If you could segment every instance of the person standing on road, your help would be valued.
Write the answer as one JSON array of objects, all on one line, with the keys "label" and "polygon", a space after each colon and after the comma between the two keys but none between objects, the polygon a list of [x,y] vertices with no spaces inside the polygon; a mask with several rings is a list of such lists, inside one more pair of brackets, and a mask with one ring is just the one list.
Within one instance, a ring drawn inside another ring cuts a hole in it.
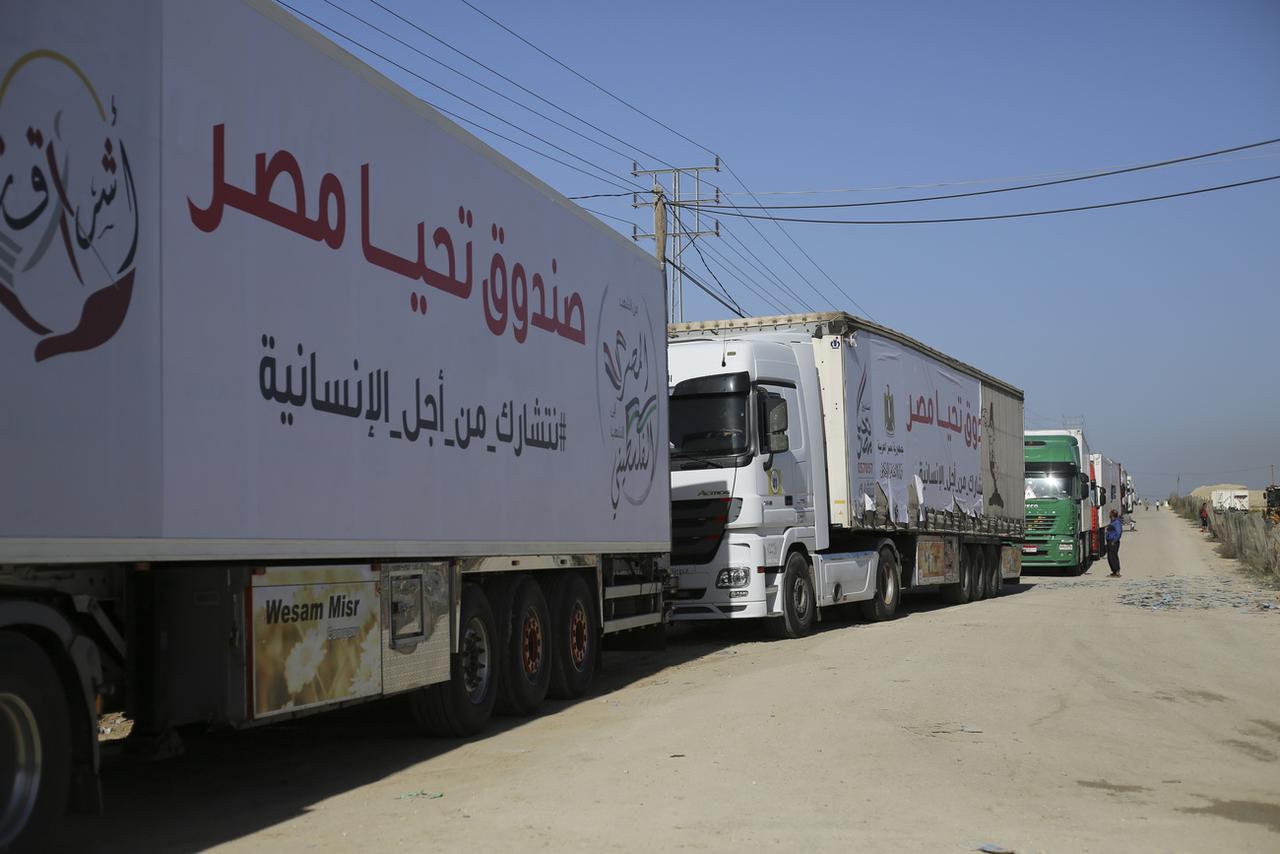
[{"label": "person standing on road", "polygon": [[1206,503],[1202,503],[1201,507],[1199,511],[1199,516],[1201,524],[1201,530],[1205,532],[1208,528],[1209,515]]},{"label": "person standing on road", "polygon": [[1122,522],[1117,511],[1113,509],[1110,513],[1110,521],[1106,528],[1105,535],[1107,559],[1111,570],[1110,577],[1120,577],[1121,569],[1118,555],[1123,528]]}]

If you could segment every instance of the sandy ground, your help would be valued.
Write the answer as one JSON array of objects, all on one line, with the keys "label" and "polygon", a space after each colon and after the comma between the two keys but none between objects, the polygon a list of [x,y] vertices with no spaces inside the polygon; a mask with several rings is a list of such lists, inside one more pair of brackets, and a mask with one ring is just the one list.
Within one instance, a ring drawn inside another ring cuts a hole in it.
[{"label": "sandy ground", "polygon": [[109,813],[70,821],[50,849],[288,851],[728,850],[732,849],[972,851],[989,842],[1017,851],[1280,851],[1280,613],[1275,592],[1260,591],[1171,512],[1139,511],[1138,529],[1123,540],[1124,578],[1111,580],[1100,565],[1078,579],[1031,577],[996,600],[945,608],[932,596],[919,596],[891,623],[868,625],[829,620],[810,639],[770,642],[750,623],[677,633],[663,653],[610,653],[592,696],[576,703],[550,703],[537,719],[499,720],[487,737],[462,744],[414,737],[397,702],[277,728],[191,740],[186,757],[152,765],[114,759],[104,772]]}]

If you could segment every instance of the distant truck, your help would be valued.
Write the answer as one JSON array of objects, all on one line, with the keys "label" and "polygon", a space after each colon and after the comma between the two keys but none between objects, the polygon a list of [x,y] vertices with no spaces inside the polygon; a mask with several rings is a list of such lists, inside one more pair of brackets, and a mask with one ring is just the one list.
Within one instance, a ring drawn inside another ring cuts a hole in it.
[{"label": "distant truck", "polygon": [[1024,507],[1018,492],[1022,460],[1023,394],[1019,389],[888,328],[841,312],[674,324],[668,327],[671,429],[673,621],[764,619],[778,636],[799,636],[812,630],[822,608],[857,603],[868,620],[892,618],[904,590],[939,587],[948,602],[964,602],[998,594],[1002,583],[1019,579]]},{"label": "distant truck", "polygon": [[1108,522],[1111,510],[1121,514],[1131,513],[1132,509],[1125,509],[1127,496],[1123,468],[1119,463],[1100,453],[1091,453],[1090,457],[1094,496],[1090,513],[1090,528],[1099,532],[1098,536],[1090,536],[1090,553],[1093,559],[1098,559],[1105,554],[1105,544],[1102,530]]},{"label": "distant truck", "polygon": [[1211,505],[1215,511],[1236,511],[1249,512],[1249,492],[1240,490],[1214,490],[1211,494]]},{"label": "distant truck", "polygon": [[1097,548],[1099,529],[1097,515],[1095,481],[1089,474],[1089,448],[1082,429],[1028,430],[1025,435],[1025,474],[1024,487],[1026,522],[1026,541],[1021,549],[1025,568],[1049,569],[1076,574],[1086,571]]},{"label": "distant truck", "polygon": [[134,721],[129,748],[155,756],[177,751],[179,727],[253,727],[389,695],[404,695],[424,731],[457,736],[479,732],[493,711],[528,715],[547,695],[580,696],[591,683],[602,633],[661,631],[670,522],[663,277],[654,258],[270,2],[56,3],[15,0],[0,31],[0,183],[0,580],[0,849],[49,850],[43,835],[66,809],[99,809],[97,713],[122,710]]}]

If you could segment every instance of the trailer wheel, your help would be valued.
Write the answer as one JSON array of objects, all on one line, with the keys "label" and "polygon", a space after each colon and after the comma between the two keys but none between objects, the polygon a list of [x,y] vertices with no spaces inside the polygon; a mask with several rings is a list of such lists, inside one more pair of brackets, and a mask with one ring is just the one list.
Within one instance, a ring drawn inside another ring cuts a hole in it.
[{"label": "trailer wheel", "polygon": [[998,555],[998,550],[996,550],[994,558],[989,552],[987,558],[989,575],[988,588],[988,596],[991,598],[999,597],[1003,592],[1002,588],[1003,584],[1001,565]]},{"label": "trailer wheel", "polygon": [[886,547],[880,550],[876,578],[876,592],[872,599],[859,603],[859,608],[864,619],[873,622],[887,621],[893,617],[896,611],[900,597],[900,589],[897,562],[893,550]]},{"label": "trailer wheel", "polygon": [[507,598],[510,611],[502,618],[506,634],[497,709],[502,714],[522,716],[531,714],[547,695],[551,678],[552,644],[548,634],[552,624],[546,600],[539,585],[530,578],[524,577],[514,582]]},{"label": "trailer wheel", "polygon": [[39,645],[25,636],[14,632],[0,632],[0,758],[0,850],[37,850],[37,843],[47,843],[47,833],[66,810],[71,774],[71,745],[70,714],[57,670],[49,657]]},{"label": "trailer wheel", "polygon": [[980,601],[987,598],[989,594],[988,575],[984,551],[981,547],[973,546],[968,549],[970,555],[971,565],[972,601]]},{"label": "trailer wheel", "polygon": [[959,550],[959,582],[943,585],[940,592],[942,600],[949,604],[965,604],[971,600],[973,587],[972,572],[972,565],[969,555],[969,549],[962,546]]},{"label": "trailer wheel", "polygon": [[594,676],[599,650],[599,632],[592,605],[592,598],[586,583],[578,573],[569,573],[560,579],[552,594],[551,611],[552,668],[549,695],[567,700],[579,697],[586,693]]},{"label": "trailer wheel", "polygon": [[770,633],[779,638],[794,638],[806,636],[812,631],[816,618],[816,605],[808,562],[800,551],[794,551],[789,555],[785,568],[781,589],[783,616],[767,620]]},{"label": "trailer wheel", "polygon": [[462,588],[459,628],[459,651],[451,657],[450,680],[413,692],[410,696],[411,709],[419,726],[429,734],[456,737],[473,735],[482,730],[491,716],[498,693],[498,661],[499,640],[493,612],[482,588],[469,582]]}]

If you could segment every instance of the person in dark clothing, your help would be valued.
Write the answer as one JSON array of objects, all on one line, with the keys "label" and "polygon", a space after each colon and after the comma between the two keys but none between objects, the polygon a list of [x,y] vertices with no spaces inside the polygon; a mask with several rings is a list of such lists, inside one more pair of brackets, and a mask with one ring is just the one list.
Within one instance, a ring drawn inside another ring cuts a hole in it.
[{"label": "person in dark clothing", "polygon": [[1110,521],[1105,530],[1105,534],[1107,558],[1111,571],[1110,577],[1120,577],[1121,573],[1120,563],[1118,555],[1123,528],[1118,512],[1113,509],[1110,513]]},{"label": "person in dark clothing", "polygon": [[1199,517],[1201,522],[1201,530],[1205,532],[1208,528],[1209,514],[1206,503],[1202,503],[1199,513]]}]

